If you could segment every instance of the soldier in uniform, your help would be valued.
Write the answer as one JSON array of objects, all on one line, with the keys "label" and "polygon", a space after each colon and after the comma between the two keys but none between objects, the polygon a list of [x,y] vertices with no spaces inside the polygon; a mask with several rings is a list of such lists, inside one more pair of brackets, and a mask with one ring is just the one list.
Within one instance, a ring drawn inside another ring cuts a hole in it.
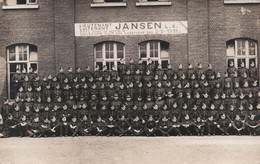
[{"label": "soldier in uniform", "polygon": [[103,135],[104,135],[104,131],[105,132],[107,128],[107,125],[104,119],[103,121],[101,117],[98,117],[96,121],[95,121],[93,125],[93,129],[96,135],[96,136]]},{"label": "soldier in uniform", "polygon": [[67,116],[63,114],[62,116],[59,124],[60,124],[59,130],[60,134],[60,136],[67,136],[68,134],[68,132],[69,124],[67,120]]},{"label": "soldier in uniform", "polygon": [[170,121],[170,126],[171,126],[169,130],[168,129],[168,134],[171,135],[180,135],[178,136],[182,135],[180,131],[180,123],[177,117],[175,116],[174,115]]},{"label": "soldier in uniform", "polygon": [[74,137],[74,136],[78,136],[79,127],[79,123],[77,117],[75,116],[73,116],[70,123],[69,124],[68,128],[70,133],[70,135]]},{"label": "soldier in uniform", "polygon": [[193,124],[192,120],[190,118],[189,114],[186,114],[183,118],[182,116],[181,128],[182,134],[191,135],[192,135],[191,130],[192,125],[191,127],[192,123]]},{"label": "soldier in uniform", "polygon": [[232,132],[233,130],[236,135],[241,135],[241,133],[245,128],[244,122],[241,120],[239,115],[236,115],[235,120],[233,120],[231,121],[232,127]]},{"label": "soldier in uniform", "polygon": [[122,115],[118,122],[117,126],[118,126],[116,130],[115,131],[118,135],[119,133],[119,136],[127,135],[131,129],[131,126],[129,122],[129,118],[128,120],[124,115]]},{"label": "soldier in uniform", "polygon": [[260,125],[258,120],[257,122],[256,115],[250,115],[248,120],[245,122],[246,128],[250,135],[254,135],[254,137],[259,129],[259,127]]},{"label": "soldier in uniform", "polygon": [[139,136],[143,134],[144,130],[144,126],[142,122],[139,117],[140,116],[137,116],[132,120],[131,125],[131,131],[130,129],[131,135]]},{"label": "soldier in uniform", "polygon": [[231,121],[230,123],[229,119],[227,119],[225,114],[223,114],[225,113],[221,114],[219,121],[218,119],[217,127],[220,131],[223,136],[225,134],[228,135],[230,134],[228,132],[231,126]]},{"label": "soldier in uniform", "polygon": [[79,133],[84,136],[86,136],[91,135],[92,131],[92,127],[93,123],[88,117],[87,115],[83,115],[82,118],[81,123],[79,129]]},{"label": "soldier in uniform", "polygon": [[200,117],[197,117],[195,121],[194,122],[194,128],[195,134],[199,136],[203,136],[204,135],[205,125],[205,121],[204,123]]},{"label": "soldier in uniform", "polygon": [[39,117],[35,117],[33,120],[32,124],[31,122],[28,132],[28,133],[30,136],[31,137],[41,137],[41,131],[42,133],[41,128],[41,123]]},{"label": "soldier in uniform", "polygon": [[254,61],[253,60],[250,64],[250,66],[248,70],[249,77],[250,79],[258,81],[259,79],[258,70],[256,66]]},{"label": "soldier in uniform", "polygon": [[172,129],[171,123],[168,118],[164,117],[161,117],[163,118],[159,121],[158,126],[159,131],[164,135],[162,136],[169,136],[170,134],[169,133],[171,129],[172,131],[171,127]]}]

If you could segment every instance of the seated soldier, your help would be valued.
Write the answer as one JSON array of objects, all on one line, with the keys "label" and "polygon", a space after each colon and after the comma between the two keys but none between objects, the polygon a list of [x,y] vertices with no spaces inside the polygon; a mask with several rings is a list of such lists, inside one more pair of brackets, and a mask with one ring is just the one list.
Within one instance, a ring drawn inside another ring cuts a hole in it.
[{"label": "seated soldier", "polygon": [[107,136],[114,136],[115,134],[116,125],[116,121],[115,121],[113,116],[111,114],[109,118],[108,117],[107,126],[107,132],[108,132]]},{"label": "seated soldier", "polygon": [[18,130],[16,121],[13,119],[13,115],[12,114],[8,114],[8,118],[5,123],[6,131],[8,137],[18,136],[17,135],[17,130]]},{"label": "seated soldier", "polygon": [[168,129],[168,134],[171,135],[177,135],[181,136],[182,134],[180,132],[180,122],[179,122],[177,117],[175,116],[174,115],[170,121],[170,126],[171,126],[169,130]]},{"label": "seated soldier", "polygon": [[106,123],[103,119],[102,121],[102,118],[99,116],[96,121],[93,125],[93,129],[96,135],[96,136],[103,135],[104,135],[104,133],[106,129],[107,128]]},{"label": "seated soldier", "polygon": [[0,112],[0,138],[2,138],[6,136],[4,127],[4,123],[3,118]]},{"label": "seated soldier", "polygon": [[235,131],[233,132],[237,135],[241,135],[242,131],[245,129],[245,125],[243,121],[241,119],[239,115],[236,115],[235,120],[233,121],[231,121],[232,127],[232,129],[230,130]]},{"label": "seated soldier", "polygon": [[154,135],[155,137],[157,130],[157,124],[153,117],[153,115],[149,115],[149,117],[145,124],[145,132],[147,136],[149,136]]},{"label": "seated soldier", "polygon": [[171,124],[167,117],[163,116],[165,117],[161,117],[163,118],[159,121],[158,126],[159,131],[164,135],[162,136],[169,136],[169,132],[171,131],[169,131],[171,128]]},{"label": "seated soldier", "polygon": [[193,124],[191,119],[190,118],[189,114],[186,114],[183,119],[181,124],[181,128],[182,134],[191,135],[192,135],[191,130],[191,125]]},{"label": "seated soldier", "polygon": [[68,134],[68,130],[69,124],[68,124],[66,115],[62,115],[60,125],[59,129],[60,127],[60,136],[67,136]]},{"label": "seated soldier", "polygon": [[131,126],[128,120],[129,119],[126,119],[124,115],[122,115],[119,120],[117,125],[118,125],[117,129],[115,131],[118,135],[119,133],[120,138],[122,135],[127,135],[131,128]]},{"label": "seated soldier", "polygon": [[79,131],[81,135],[86,136],[91,135],[93,122],[89,119],[87,115],[83,115],[80,126]]},{"label": "seated soldier", "polygon": [[73,116],[71,120],[71,123],[70,121],[68,128],[69,126],[69,131],[70,135],[74,137],[74,136],[78,136],[79,124],[76,116]]},{"label": "seated soldier", "polygon": [[250,135],[254,135],[255,136],[259,128],[259,125],[260,127],[259,121],[256,120],[256,115],[250,115],[249,119],[245,122],[246,128]]},{"label": "seated soldier", "polygon": [[201,134],[201,136],[204,135],[205,123],[201,121],[203,120],[199,117],[197,117],[197,118],[194,122],[194,128],[196,135],[200,136]]},{"label": "seated soldier", "polygon": [[41,129],[39,117],[35,117],[33,121],[30,125],[28,132],[29,136],[32,137],[41,137]]},{"label": "seated soldier", "polygon": [[23,136],[27,137],[28,135],[27,130],[28,132],[29,124],[29,123],[26,116],[24,115],[23,114],[20,120],[17,125],[19,130],[20,136],[21,137],[25,137]]},{"label": "seated soldier", "polygon": [[53,115],[50,120],[50,124],[49,128],[51,135],[51,136],[56,137],[54,136],[58,136],[59,132],[59,129],[58,128],[60,125],[55,116]]},{"label": "seated soldier", "polygon": [[231,124],[228,118],[225,117],[227,116],[223,113],[222,113],[219,120],[218,119],[217,127],[221,132],[223,136],[224,134],[229,135],[229,134],[228,132],[231,126]]},{"label": "seated soldier", "polygon": [[143,128],[144,128],[142,121],[140,120],[138,116],[136,116],[131,123],[131,127],[132,127],[130,131],[131,133],[131,135],[139,136],[143,134],[144,130]]}]

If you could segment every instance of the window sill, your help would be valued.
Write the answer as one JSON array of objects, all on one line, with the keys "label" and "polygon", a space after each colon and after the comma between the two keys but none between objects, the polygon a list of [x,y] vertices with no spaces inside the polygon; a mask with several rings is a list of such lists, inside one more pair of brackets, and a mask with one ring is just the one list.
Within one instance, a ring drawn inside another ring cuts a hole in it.
[{"label": "window sill", "polygon": [[40,7],[37,5],[17,5],[15,6],[2,6],[2,9],[7,10],[12,10],[27,9],[37,9]]},{"label": "window sill", "polygon": [[92,2],[91,7],[95,8],[102,7],[126,7],[127,6],[126,3],[118,2],[120,3],[111,2],[113,3],[93,3]]},{"label": "window sill", "polygon": [[224,0],[224,4],[251,4],[260,3],[260,0]]},{"label": "window sill", "polygon": [[136,2],[136,6],[170,6],[173,4],[170,2]]}]

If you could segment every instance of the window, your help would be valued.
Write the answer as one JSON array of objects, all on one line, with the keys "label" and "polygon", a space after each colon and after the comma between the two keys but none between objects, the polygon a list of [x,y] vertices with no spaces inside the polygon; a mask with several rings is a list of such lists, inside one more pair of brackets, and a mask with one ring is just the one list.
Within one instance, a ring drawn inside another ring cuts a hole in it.
[{"label": "window", "polygon": [[241,62],[245,63],[247,68],[249,68],[249,65],[253,60],[257,66],[257,42],[253,40],[249,39],[245,39],[241,38],[242,39],[236,39],[228,41],[227,42],[227,47],[226,51],[227,55],[227,61],[228,65],[232,60],[234,63],[236,68],[240,67]]},{"label": "window", "polygon": [[124,3],[124,0],[93,0],[93,4],[92,2],[91,7],[125,7],[126,5],[126,3]]},{"label": "window", "polygon": [[260,3],[260,0],[224,0],[224,4],[239,4],[252,3]]},{"label": "window", "polygon": [[139,54],[140,58],[141,58],[145,61],[146,61],[150,58],[154,61],[156,65],[161,64],[163,68],[166,68],[169,62],[170,62],[169,57],[169,44],[168,42],[160,41],[147,41],[139,44]]},{"label": "window", "polygon": [[38,8],[37,1],[38,0],[6,0],[6,1],[5,5],[1,8],[6,9],[36,9]]},{"label": "window", "polygon": [[105,64],[110,71],[115,64],[116,67],[121,58],[125,58],[125,45],[121,43],[117,42],[101,42],[103,43],[99,43],[94,46],[94,52],[95,62],[95,66],[97,65],[101,68],[99,69],[103,69],[103,67]]},{"label": "window", "polygon": [[16,94],[16,91],[14,87],[14,83],[11,80],[13,76],[16,72],[18,69],[22,70],[25,68],[28,73],[29,67],[33,68],[34,71],[38,71],[38,53],[37,46],[25,44],[15,44],[17,45],[12,45],[8,47],[7,48],[7,55],[8,69],[7,67],[8,75],[8,95],[9,99],[14,99]]},{"label": "window", "polygon": [[136,6],[170,6],[171,4],[170,0],[139,0],[139,2],[136,2]]}]

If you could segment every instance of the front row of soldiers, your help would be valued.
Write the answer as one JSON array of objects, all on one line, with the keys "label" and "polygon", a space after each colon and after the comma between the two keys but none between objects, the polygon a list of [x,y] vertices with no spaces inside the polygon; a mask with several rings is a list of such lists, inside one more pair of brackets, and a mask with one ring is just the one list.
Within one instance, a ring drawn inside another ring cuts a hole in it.
[{"label": "front row of soldiers", "polygon": [[98,113],[94,119],[90,118],[88,114],[76,115],[67,115],[64,113],[59,116],[54,114],[47,117],[42,116],[44,115],[37,115],[29,116],[24,113],[19,118],[15,118],[15,111],[13,114],[9,113],[7,118],[3,124],[3,119],[0,113],[0,137],[8,137],[17,136],[24,137],[71,136],[106,135],[108,136],[113,135],[121,136],[125,135],[144,136],[165,136],[188,135],[244,135],[258,135],[260,132],[260,123],[259,119],[256,119],[256,115],[250,115],[248,119],[244,120],[237,113],[232,119],[225,113],[221,113],[217,119],[210,115],[207,119],[203,119],[200,115],[194,117],[189,113],[177,117],[173,114],[170,118],[163,115],[158,117],[156,112],[152,114],[146,111],[141,114],[136,114],[136,110],[130,111],[130,115],[124,115],[124,108],[122,111],[118,111],[115,117],[112,113],[107,119],[103,119]]}]

